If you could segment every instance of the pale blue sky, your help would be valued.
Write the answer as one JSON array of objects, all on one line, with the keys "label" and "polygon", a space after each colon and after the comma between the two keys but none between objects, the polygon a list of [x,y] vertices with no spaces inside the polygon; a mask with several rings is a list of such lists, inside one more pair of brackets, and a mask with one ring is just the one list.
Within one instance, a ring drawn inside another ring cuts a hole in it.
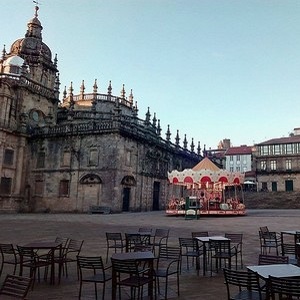
[{"label": "pale blue sky", "polygon": [[[152,119],[154,111],[161,122],[163,138],[169,123],[173,142],[178,128],[182,143],[185,133],[190,146],[192,136],[196,145],[200,141],[202,149],[205,143],[207,148],[216,148],[219,141],[225,138],[230,138],[233,145],[260,143],[271,138],[286,136],[296,127],[300,127],[300,0],[112,0],[41,0],[39,18],[43,26],[43,40],[58,57],[58,67],[60,71],[61,91],[73,81],[74,93],[79,93],[81,81],[85,80],[86,92],[91,92],[95,77],[98,81],[99,92],[106,93],[109,80],[112,80],[113,94],[118,96],[124,82],[128,97],[131,88],[138,103],[139,117],[143,119],[149,105]],[[13,41],[25,36],[28,20],[32,18],[34,13],[34,5],[31,0],[2,0],[0,24],[0,44],[6,44],[8,50]]]}]

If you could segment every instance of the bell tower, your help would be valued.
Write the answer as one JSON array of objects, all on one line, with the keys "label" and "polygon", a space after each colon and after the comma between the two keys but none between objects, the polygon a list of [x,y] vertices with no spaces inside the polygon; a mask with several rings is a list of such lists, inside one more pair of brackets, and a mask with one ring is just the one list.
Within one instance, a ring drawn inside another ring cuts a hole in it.
[{"label": "bell tower", "polygon": [[26,126],[27,131],[33,127],[54,124],[56,121],[56,113],[59,100],[59,75],[57,67],[57,55],[52,60],[52,54],[50,48],[43,42],[42,35],[42,26],[38,16],[39,7],[36,4],[35,8],[34,17],[27,22],[27,31],[24,37],[16,40],[12,45],[8,54],[4,48],[0,64],[0,69],[1,81],[6,84],[6,106],[13,107],[14,114],[10,114],[6,109],[6,115],[1,117],[14,121],[19,128],[22,127],[23,132]]}]

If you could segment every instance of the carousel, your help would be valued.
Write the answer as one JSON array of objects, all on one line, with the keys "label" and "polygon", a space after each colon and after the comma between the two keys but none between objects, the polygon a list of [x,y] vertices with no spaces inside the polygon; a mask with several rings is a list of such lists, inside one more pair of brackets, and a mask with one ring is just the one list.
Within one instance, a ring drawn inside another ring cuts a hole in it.
[{"label": "carousel", "polygon": [[221,169],[212,162],[209,158],[205,157],[201,162],[191,169],[186,169],[180,172],[175,170],[167,174],[171,187],[171,191],[170,195],[172,195],[167,204],[166,215],[182,215],[196,218],[203,215],[215,215],[234,216],[245,215],[245,208],[243,196],[243,190],[242,185],[244,181],[244,174],[239,172],[231,172]]}]

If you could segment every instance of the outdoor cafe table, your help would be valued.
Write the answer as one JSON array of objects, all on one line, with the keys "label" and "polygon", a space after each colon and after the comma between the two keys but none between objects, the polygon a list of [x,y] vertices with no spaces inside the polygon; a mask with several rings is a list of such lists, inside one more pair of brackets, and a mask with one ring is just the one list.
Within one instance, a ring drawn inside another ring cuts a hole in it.
[{"label": "outdoor cafe table", "polygon": [[[112,256],[113,259],[124,260],[133,260],[141,262],[148,262],[149,264],[149,269],[151,270],[150,274],[150,278],[152,279],[153,277],[153,264],[154,258],[155,258],[153,253],[149,251],[144,251],[146,252],[130,252],[114,253]],[[117,279],[117,274],[112,269],[112,300],[116,300],[116,293],[117,287],[116,283]],[[151,280],[148,286],[148,294],[150,299],[153,299],[153,281]]]},{"label": "outdoor cafe table", "polygon": [[269,276],[278,277],[276,278],[295,277],[300,277],[300,269],[299,267],[292,264],[272,264],[270,265],[259,265],[247,266],[247,269],[253,272],[257,272],[260,277],[265,280],[267,280]]},{"label": "outdoor cafe table", "polygon": [[55,284],[55,250],[57,250],[59,251],[59,255],[61,255],[62,248],[62,244],[61,242],[45,241],[35,241],[23,245],[23,247],[25,247],[33,251],[36,250],[49,250],[50,252],[51,265],[50,280],[50,284]]},{"label": "outdoor cafe table", "polygon": [[226,240],[230,240],[230,239],[223,236],[210,236],[206,237],[195,237],[196,240],[201,242],[203,246],[203,276],[205,276],[206,272],[206,262],[207,252],[209,248],[209,244],[211,239],[214,240],[222,240],[220,241]]}]

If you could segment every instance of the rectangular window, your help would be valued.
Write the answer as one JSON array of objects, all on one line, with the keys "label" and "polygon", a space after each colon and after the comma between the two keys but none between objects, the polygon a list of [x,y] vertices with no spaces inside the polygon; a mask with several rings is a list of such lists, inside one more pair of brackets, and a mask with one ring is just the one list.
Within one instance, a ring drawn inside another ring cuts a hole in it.
[{"label": "rectangular window", "polygon": [[276,155],[280,155],[281,153],[280,149],[280,145],[274,145],[274,154]]},{"label": "rectangular window", "polygon": [[4,194],[7,195],[11,194],[12,180],[11,178],[3,177],[1,177],[0,188],[0,194]]},{"label": "rectangular window", "polygon": [[62,180],[60,181],[59,190],[59,196],[62,197],[69,197],[69,180]]},{"label": "rectangular window", "polygon": [[64,151],[63,154],[62,161],[62,165],[60,166],[65,167],[69,167],[70,165],[71,159],[71,155],[70,151]]},{"label": "rectangular window", "polygon": [[277,190],[277,182],[272,182],[272,191],[276,192]]},{"label": "rectangular window", "polygon": [[240,172],[240,167],[238,165],[236,168],[236,172]]},{"label": "rectangular window", "polygon": [[292,148],[292,144],[286,144],[286,154],[292,154],[293,153]]},{"label": "rectangular window", "polygon": [[268,191],[268,189],[267,182],[262,182],[262,191]]},{"label": "rectangular window", "polygon": [[234,172],[233,166],[230,166],[230,172]]},{"label": "rectangular window", "polygon": [[268,155],[269,153],[269,147],[267,146],[262,146],[261,149],[261,155]]},{"label": "rectangular window", "polygon": [[233,157],[234,156],[230,155],[230,161],[233,161]]},{"label": "rectangular window", "polygon": [[89,161],[89,165],[92,166],[97,166],[98,164],[98,150],[96,149],[91,149],[90,152]]},{"label": "rectangular window", "polygon": [[5,149],[4,156],[4,164],[7,165],[13,165],[14,154],[14,150],[10,149]]},{"label": "rectangular window", "polygon": [[270,163],[270,169],[272,170],[276,170],[277,168],[277,164],[276,160],[271,160]]},{"label": "rectangular window", "polygon": [[266,161],[264,160],[260,162],[260,166],[261,170],[266,170]]},{"label": "rectangular window", "polygon": [[240,155],[237,155],[236,158],[237,161],[240,161],[241,160]]},{"label": "rectangular window", "polygon": [[127,150],[129,151],[126,151],[125,165],[130,167],[131,165],[131,151]]},{"label": "rectangular window", "polygon": [[45,152],[39,152],[37,155],[36,169],[37,168],[44,168],[45,166]]},{"label": "rectangular window", "polygon": [[292,160],[290,159],[286,159],[286,170],[291,170],[292,168]]},{"label": "rectangular window", "polygon": [[42,180],[36,180],[35,183],[35,187],[34,192],[36,196],[43,196],[44,185],[44,181]]}]

